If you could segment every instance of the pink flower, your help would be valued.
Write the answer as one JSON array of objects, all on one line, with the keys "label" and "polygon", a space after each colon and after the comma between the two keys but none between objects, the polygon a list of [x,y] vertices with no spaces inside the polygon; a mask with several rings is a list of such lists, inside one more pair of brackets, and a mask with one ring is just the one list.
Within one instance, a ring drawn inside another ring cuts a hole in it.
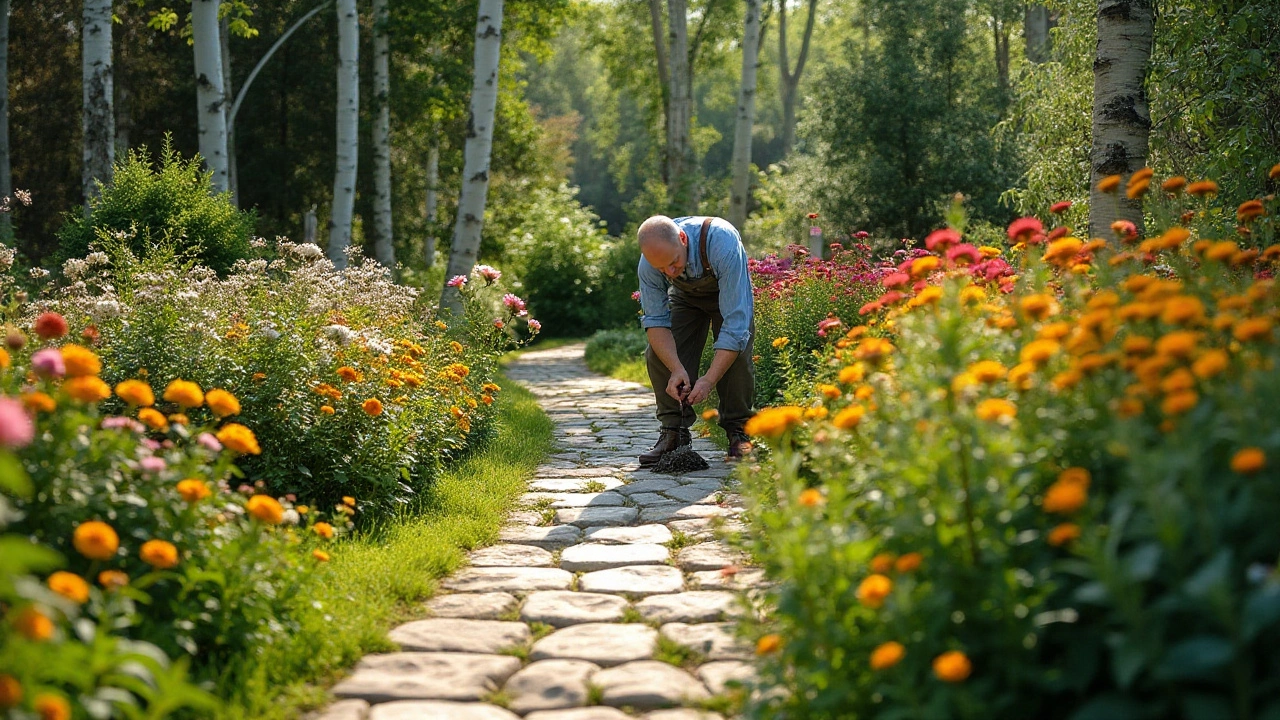
[{"label": "pink flower", "polygon": [[1048,241],[1052,241],[1068,235],[1072,232],[1070,226],[1059,226],[1050,232],[1047,237]]},{"label": "pink flower", "polygon": [[530,319],[528,322],[528,326],[532,334],[536,334],[541,331],[542,325],[538,320],[534,319]]},{"label": "pink flower", "polygon": [[864,239],[870,236],[867,231],[859,231],[853,234],[854,239]]},{"label": "pink flower", "polygon": [[979,250],[971,244],[963,243],[948,249],[946,253],[947,259],[958,265],[968,265],[980,262],[982,260],[982,256]]},{"label": "pink flower", "polygon": [[141,433],[145,431],[145,426],[132,418],[121,416],[111,416],[103,419],[100,426],[104,429],[113,429],[128,430]]},{"label": "pink flower", "polygon": [[43,377],[49,377],[54,378],[61,377],[66,373],[65,365],[60,351],[55,348],[47,348],[36,352],[32,357],[32,367],[37,374]]},{"label": "pink flower", "polygon": [[817,324],[818,330],[817,334],[821,337],[827,337],[828,331],[837,329],[842,326],[842,321],[838,317],[829,316]]},{"label": "pink flower", "polygon": [[910,275],[903,272],[895,272],[889,274],[882,278],[881,282],[884,287],[889,288],[893,288],[906,285],[910,280]]},{"label": "pink flower", "polygon": [[31,443],[34,437],[34,424],[21,403],[13,399],[5,397],[0,397],[0,446],[13,449],[23,447]]},{"label": "pink flower", "polygon": [[926,239],[926,247],[929,251],[933,252],[945,249],[960,242],[960,234],[949,228],[943,228],[932,232]]},{"label": "pink flower", "polygon": [[640,302],[641,298],[641,294],[639,290],[632,292],[631,297],[633,301]]},{"label": "pink flower", "polygon": [[197,442],[202,446],[211,451],[216,453],[222,451],[223,447],[220,441],[212,434],[206,432],[202,432],[197,438]]},{"label": "pink flower", "polygon": [[456,275],[447,282],[447,286],[450,287],[460,288],[465,285],[468,281],[467,277],[464,275]]},{"label": "pink flower", "polygon": [[486,282],[486,284],[491,284],[496,281],[501,277],[502,273],[497,269],[487,265],[476,265],[474,271],[482,277]]},{"label": "pink flower", "polygon": [[517,316],[523,316],[527,314],[526,302],[514,294],[508,293],[503,296],[503,304],[510,311]]},{"label": "pink flower", "polygon": [[141,459],[139,465],[144,472],[157,473],[161,472],[167,468],[167,464],[165,460],[161,458],[150,456]]},{"label": "pink flower", "polygon": [[162,446],[161,443],[151,438],[144,438],[139,442],[142,446],[152,451],[160,450]]},{"label": "pink flower", "polygon": [[1007,235],[1011,242],[1025,242],[1033,244],[1039,242],[1038,238],[1043,235],[1043,225],[1039,219],[1034,217],[1023,217],[1014,221],[1008,226]]}]

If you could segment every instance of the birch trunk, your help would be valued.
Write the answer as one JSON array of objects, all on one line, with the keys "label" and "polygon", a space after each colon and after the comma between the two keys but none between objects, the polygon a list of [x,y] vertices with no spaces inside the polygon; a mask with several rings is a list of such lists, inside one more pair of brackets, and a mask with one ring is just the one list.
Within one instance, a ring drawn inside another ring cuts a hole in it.
[{"label": "birch trunk", "polygon": [[745,224],[748,212],[750,193],[752,144],[755,112],[756,77],[761,26],[760,22],[761,0],[747,0],[742,49],[743,56],[741,75],[741,86],[736,121],[732,168],[732,185],[728,220],[745,236]]},{"label": "birch trunk", "polygon": [[192,0],[191,16],[196,79],[199,151],[207,167],[213,174],[212,182],[214,191],[218,194],[229,190],[228,148],[224,84],[218,14],[219,0]]},{"label": "birch trunk", "polygon": [[100,193],[98,183],[109,185],[113,176],[115,120],[113,108],[112,21],[111,0],[85,0],[83,10],[83,47],[82,70],[83,112],[83,148],[82,189],[86,205]]},{"label": "birch trunk", "polygon": [[1106,237],[1111,223],[1117,219],[1131,220],[1142,232],[1143,220],[1141,202],[1128,200],[1122,195],[1108,195],[1097,190],[1097,183],[1104,176],[1130,174],[1146,165],[1151,121],[1144,83],[1152,49],[1154,26],[1154,15],[1151,0],[1100,0],[1097,18],[1098,31],[1092,120],[1091,181],[1089,233],[1094,237]]},{"label": "birch trunk", "polygon": [[[664,128],[669,127],[670,119],[670,72],[668,66],[668,53],[666,45],[666,33],[662,17],[662,0],[648,0],[652,32],[657,61],[658,73],[663,105],[663,116]],[[672,179],[669,174],[669,166],[665,159],[662,167],[663,179],[664,183],[670,183]]]},{"label": "birch trunk", "polygon": [[797,119],[798,87],[806,64],[816,17],[816,8],[817,0],[808,0],[808,15],[795,70],[790,70],[790,62],[788,54],[786,14],[786,0],[779,0],[779,64],[783,106],[782,148],[783,158],[789,156],[794,145]]},{"label": "birch trunk", "polygon": [[668,0],[668,47],[669,95],[666,134],[666,172],[669,188],[669,202],[681,212],[693,212],[690,206],[693,195],[694,173],[693,151],[691,142],[692,114],[693,108],[687,25],[687,0]]},{"label": "birch trunk", "polygon": [[[469,274],[478,257],[489,179],[489,169],[498,86],[498,75],[502,36],[503,0],[479,0],[475,41],[473,89],[470,102],[470,114],[464,152],[464,169],[446,277]],[[441,293],[440,309],[450,308],[458,318],[462,316],[461,298],[457,289],[446,286]]]},{"label": "birch trunk", "polygon": [[[10,0],[0,0],[0,204],[13,197],[9,130],[8,50],[9,34]],[[0,213],[0,241],[9,242],[12,226],[10,213]]]},{"label": "birch trunk", "polygon": [[230,113],[235,95],[232,79],[230,41],[229,16],[223,18],[220,23],[220,58],[224,87],[222,110],[227,116],[225,121],[227,130],[227,151],[228,183],[233,205],[239,208],[238,185],[238,172],[235,145],[235,131],[231,119]]},{"label": "birch trunk", "polygon": [[388,0],[373,0],[374,101],[376,110],[372,136],[375,194],[373,206],[375,237],[375,255],[379,263],[388,268],[395,268],[392,217],[392,187],[390,141],[390,119],[389,96],[390,89],[389,58],[390,53]]},{"label": "birch trunk", "polygon": [[1051,27],[1050,14],[1048,8],[1042,5],[1031,4],[1026,7],[1024,18],[1025,55],[1030,62],[1039,64],[1048,60],[1050,47],[1049,36],[1049,31]]},{"label": "birch trunk", "polygon": [[350,245],[358,158],[358,112],[359,108],[358,45],[358,20],[356,0],[337,0],[339,62],[337,75],[336,150],[336,164],[332,207],[330,213],[328,255],[339,269],[347,267],[347,249]]},{"label": "birch trunk", "polygon": [[424,252],[424,260],[426,268],[433,268],[435,261],[437,242],[439,163],[439,139],[432,138],[426,164],[426,180],[425,217],[427,229]]}]

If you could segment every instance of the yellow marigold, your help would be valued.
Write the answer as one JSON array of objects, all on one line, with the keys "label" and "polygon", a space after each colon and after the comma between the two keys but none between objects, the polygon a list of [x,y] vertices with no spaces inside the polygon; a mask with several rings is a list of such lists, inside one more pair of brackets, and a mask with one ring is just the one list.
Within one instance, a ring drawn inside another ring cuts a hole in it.
[{"label": "yellow marigold", "polygon": [[89,598],[89,584],[79,575],[64,571],[58,571],[49,576],[46,582],[49,589],[61,596],[79,604],[87,602]]},{"label": "yellow marigold", "polygon": [[1209,379],[1225,371],[1230,366],[1230,358],[1226,351],[1218,349],[1214,349],[1204,352],[1192,365],[1192,371],[1198,379]]},{"label": "yellow marigold", "polygon": [[857,597],[862,604],[873,609],[881,607],[893,588],[892,580],[884,574],[871,574],[860,583],[856,593]]},{"label": "yellow marigold", "polygon": [[1127,188],[1126,193],[1126,197],[1131,200],[1137,200],[1147,193],[1150,183],[1150,179],[1142,179],[1137,182],[1131,182]]},{"label": "yellow marigold", "polygon": [[1141,401],[1134,398],[1124,398],[1119,401],[1117,408],[1117,414],[1123,418],[1129,418],[1137,416],[1143,412],[1144,407]]},{"label": "yellow marigold", "polygon": [[343,366],[336,369],[336,374],[343,380],[347,382],[359,382],[363,380],[363,374],[354,368],[349,366]]},{"label": "yellow marigold", "polygon": [[1181,359],[1189,358],[1194,352],[1200,340],[1200,334],[1192,331],[1173,331],[1156,340],[1155,349],[1158,355]]},{"label": "yellow marigold", "polygon": [[1007,400],[996,398],[989,398],[979,403],[975,410],[975,414],[979,419],[990,422],[998,422],[1004,424],[1010,423],[1016,415],[1017,409],[1015,404]]},{"label": "yellow marigold", "polygon": [[1236,324],[1233,330],[1233,337],[1240,342],[1249,342],[1261,340],[1269,340],[1272,334],[1274,323],[1269,317],[1256,317],[1243,320]]},{"label": "yellow marigold", "polygon": [[887,574],[893,568],[895,557],[892,553],[880,553],[873,557],[869,563],[869,567],[873,573],[882,574]]},{"label": "yellow marigold", "polygon": [[365,399],[361,406],[362,410],[369,416],[374,417],[381,415],[384,409],[381,401],[376,398]]},{"label": "yellow marigold", "polygon": [[1020,358],[1022,362],[1037,365],[1042,365],[1047,362],[1060,351],[1062,345],[1054,340],[1040,339],[1030,342],[1021,349]]},{"label": "yellow marigold", "polygon": [[909,307],[919,307],[928,304],[935,304],[940,301],[943,295],[942,288],[932,285],[923,289],[914,297],[909,302]]},{"label": "yellow marigold", "polygon": [[115,530],[109,525],[100,521],[87,521],[77,526],[73,533],[73,545],[80,554],[89,559],[104,561],[114,557],[119,548],[119,538]]},{"label": "yellow marigold", "polygon": [[470,372],[470,370],[467,365],[460,363],[454,363],[449,365],[446,369],[447,372],[458,375],[460,377],[464,378],[468,376]]},{"label": "yellow marigold", "polygon": [[190,419],[186,414],[180,413],[173,413],[168,415],[168,419],[171,423],[184,426],[190,424]]},{"label": "yellow marigold", "polygon": [[1047,537],[1047,541],[1051,546],[1058,547],[1065,545],[1078,539],[1081,534],[1081,530],[1079,526],[1073,523],[1062,523],[1050,530]]},{"label": "yellow marigold", "polygon": [[882,338],[873,338],[864,338],[854,351],[854,356],[859,360],[874,362],[892,353],[895,349],[891,342]]},{"label": "yellow marigold", "polygon": [[312,527],[313,532],[325,539],[331,539],[335,536],[335,532],[333,526],[326,522],[316,522]]},{"label": "yellow marigold", "polygon": [[959,651],[949,651],[938,656],[932,663],[933,672],[938,679],[950,683],[960,683],[970,676],[972,669],[971,663],[965,654]]},{"label": "yellow marigold", "polygon": [[210,497],[211,492],[206,482],[196,478],[188,478],[179,482],[176,487],[177,491],[184,501],[193,504]]},{"label": "yellow marigold", "polygon": [[138,420],[145,424],[154,431],[163,431],[167,430],[169,425],[165,416],[160,412],[152,408],[141,408],[138,413]]},{"label": "yellow marigold", "polygon": [[255,518],[267,524],[274,525],[280,524],[283,520],[284,511],[282,506],[276,499],[267,495],[257,494],[249,498],[244,509]]},{"label": "yellow marigold", "polygon": [[1198,402],[1199,396],[1194,390],[1182,390],[1170,394],[1164,399],[1161,405],[1162,412],[1167,415],[1179,415],[1187,412],[1194,408]]},{"label": "yellow marigold", "polygon": [[215,417],[220,418],[241,413],[241,406],[239,400],[232,394],[224,390],[215,388],[208,391],[204,398]]},{"label": "yellow marigold", "polygon": [[855,398],[861,401],[865,401],[871,398],[874,393],[874,389],[869,385],[862,385],[856,389],[854,394]]},{"label": "yellow marigold", "polygon": [[715,419],[719,417],[719,412],[715,408],[704,410],[701,415],[702,419],[706,421],[710,421]]},{"label": "yellow marigold", "polygon": [[803,419],[810,420],[820,420],[826,418],[829,414],[829,410],[824,406],[806,408]]},{"label": "yellow marigold", "polygon": [[343,496],[342,501],[343,505],[350,507],[356,507],[356,501],[354,497],[348,496]]},{"label": "yellow marigold", "polygon": [[1046,249],[1043,260],[1064,267],[1070,264],[1083,248],[1084,243],[1081,239],[1073,237],[1065,237],[1051,242]]},{"label": "yellow marigold", "polygon": [[1099,180],[1096,187],[1100,192],[1107,193],[1115,192],[1119,188],[1122,179],[1120,175],[1108,175]]},{"label": "yellow marigold", "polygon": [[1062,470],[1057,476],[1056,481],[1062,483],[1078,484],[1087,490],[1091,483],[1091,474],[1086,468],[1075,466]]},{"label": "yellow marigold", "polygon": [[1237,473],[1247,475],[1256,473],[1266,466],[1266,456],[1262,449],[1255,447],[1248,447],[1236,452],[1230,462],[1231,469]]},{"label": "yellow marigold", "polygon": [[69,702],[61,696],[49,693],[37,695],[32,706],[40,720],[71,720],[72,712]]},{"label": "yellow marigold", "polygon": [[465,350],[462,344],[456,341],[450,341],[449,345],[451,349],[454,353],[461,353]]},{"label": "yellow marigold", "polygon": [[820,491],[814,488],[809,488],[799,493],[798,502],[801,506],[808,507],[815,507],[820,505],[825,501]]},{"label": "yellow marigold", "polygon": [[865,366],[860,363],[856,363],[843,367],[840,371],[838,377],[839,382],[847,385],[861,382],[865,376]]},{"label": "yellow marigold", "polygon": [[0,673],[0,710],[6,710],[16,706],[21,702],[23,695],[23,688],[19,681],[11,675]]},{"label": "yellow marigold", "polygon": [[322,550],[318,549],[314,549],[312,552],[312,557],[319,562],[330,562],[331,557],[328,553]]},{"label": "yellow marigold", "polygon": [[501,389],[498,385],[491,382],[481,385],[481,390],[488,393],[498,393]]},{"label": "yellow marigold", "polygon": [[903,645],[895,641],[891,641],[882,644],[875,648],[871,654],[870,659],[870,667],[874,670],[882,670],[890,668],[899,663],[905,657],[905,649]]},{"label": "yellow marigold", "polygon": [[1072,323],[1066,322],[1056,322],[1043,324],[1035,335],[1037,339],[1060,341],[1068,336],[1074,327]]},{"label": "yellow marigold", "polygon": [[161,570],[173,568],[179,563],[179,554],[177,548],[170,542],[158,539],[153,539],[143,543],[139,551],[139,556],[142,561],[155,568]]},{"label": "yellow marigold", "polygon": [[981,246],[978,248],[981,255],[985,258],[999,257],[1003,253],[999,248],[991,246]]},{"label": "yellow marigold", "polygon": [[21,635],[29,640],[37,642],[44,642],[50,640],[53,636],[55,628],[53,621],[46,615],[35,607],[27,606],[13,616],[12,623],[15,630]]},{"label": "yellow marigold", "polygon": [[193,382],[177,379],[169,383],[163,394],[163,399],[177,404],[184,408],[193,408],[201,406],[204,401],[204,395],[199,385]]},{"label": "yellow marigold", "polygon": [[28,411],[32,413],[42,412],[47,413],[51,413],[56,409],[57,405],[56,401],[46,393],[38,391],[26,392],[21,395],[21,401]]},{"label": "yellow marigold", "polygon": [[774,349],[780,349],[784,348],[788,345],[790,341],[788,337],[784,336],[779,337],[774,339],[771,344]]},{"label": "yellow marigold", "polygon": [[988,384],[996,382],[1002,379],[1007,375],[1008,371],[1003,365],[996,361],[988,360],[984,360],[973,364],[968,368],[968,372],[979,382]]},{"label": "yellow marigold", "polygon": [[1024,362],[1017,365],[1010,369],[1007,379],[1010,385],[1019,390],[1027,390],[1031,388],[1033,384],[1033,376],[1036,368],[1033,363]]},{"label": "yellow marigold", "polygon": [[781,636],[777,634],[767,634],[759,638],[756,647],[756,654],[761,656],[773,654],[781,650],[783,644]]},{"label": "yellow marigold", "polygon": [[105,570],[99,573],[97,580],[99,584],[105,589],[110,591],[127,586],[130,580],[127,574],[118,570]]},{"label": "yellow marigold", "polygon": [[1195,377],[1186,368],[1178,368],[1163,379],[1160,386],[1161,391],[1167,394],[1171,394],[1190,390],[1195,387]]},{"label": "yellow marigold", "polygon": [[1186,192],[1194,196],[1217,195],[1219,188],[1217,183],[1211,180],[1202,180],[1190,183],[1186,188]]},{"label": "yellow marigold", "polygon": [[74,344],[69,344],[62,347],[60,351],[66,370],[66,375],[70,377],[91,376],[98,375],[101,371],[101,363],[97,355],[87,348]]},{"label": "yellow marigold", "polygon": [[833,417],[832,422],[837,428],[848,430],[857,427],[865,416],[866,410],[862,405],[852,404],[843,409]]},{"label": "yellow marigold", "polygon": [[910,274],[916,278],[922,278],[935,270],[939,265],[939,258],[932,255],[927,255],[916,258],[912,263],[910,267]]},{"label": "yellow marigold", "polygon": [[224,446],[238,453],[256,455],[261,454],[261,449],[254,433],[246,426],[236,423],[228,423],[217,432],[216,437]]},{"label": "yellow marigold", "polygon": [[96,376],[81,376],[68,379],[63,386],[66,393],[75,400],[86,403],[94,403],[108,399],[111,395],[110,387]]},{"label": "yellow marigold", "polygon": [[748,420],[745,426],[745,432],[750,435],[776,439],[800,423],[803,415],[803,409],[795,406],[782,406],[765,408]]},{"label": "yellow marigold", "polygon": [[332,406],[324,405],[319,408],[319,411],[323,414],[328,415],[332,415],[335,413],[335,409]]},{"label": "yellow marigold", "polygon": [[820,383],[816,387],[816,393],[827,399],[834,399],[840,397],[842,392],[838,386]]},{"label": "yellow marigold", "polygon": [[150,385],[140,380],[130,379],[117,384],[115,389],[116,395],[128,405],[138,407],[145,407],[153,405],[155,401],[154,394]]},{"label": "yellow marigold", "polygon": [[979,384],[977,379],[971,372],[959,372],[951,381],[951,388],[953,392],[959,394],[968,388],[973,387]]},{"label": "yellow marigold", "polygon": [[1022,312],[1029,317],[1037,320],[1041,320],[1056,312],[1057,306],[1052,296],[1044,293],[1039,293],[1023,297],[1019,302],[1019,306]]},{"label": "yellow marigold", "polygon": [[898,558],[894,565],[895,569],[901,573],[913,572],[921,567],[923,560],[923,555],[917,551],[905,554]]},{"label": "yellow marigold", "polygon": [[1043,510],[1048,513],[1061,514],[1070,514],[1082,508],[1088,500],[1088,487],[1080,482],[1064,482],[1060,480],[1054,483],[1047,489],[1043,501]]}]

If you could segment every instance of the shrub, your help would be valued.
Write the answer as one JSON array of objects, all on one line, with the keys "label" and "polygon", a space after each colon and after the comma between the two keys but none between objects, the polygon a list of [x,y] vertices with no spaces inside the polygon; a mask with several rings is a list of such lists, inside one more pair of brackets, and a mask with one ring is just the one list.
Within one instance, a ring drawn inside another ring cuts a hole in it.
[{"label": "shrub", "polygon": [[601,330],[590,337],[584,351],[584,361],[592,371],[608,375],[642,376],[647,379],[647,372],[644,356],[648,343],[645,331],[636,329]]},{"label": "shrub", "polygon": [[[1280,507],[1276,404],[1280,399],[1275,323],[1280,312],[1274,199],[1243,205],[1228,224],[1210,200],[1173,192],[1147,206],[1165,229],[1142,239],[1120,224],[1114,240],[1046,239],[1039,220],[1023,219],[1009,228],[1012,248],[981,251],[961,243],[963,224],[930,236],[928,255],[906,259],[898,269],[907,279],[884,278],[901,292],[867,304],[869,319],[823,351],[811,400],[762,412],[747,428],[773,448],[765,472],[751,474],[760,553],[778,581],[777,635],[759,646],[772,657],[766,676],[787,689],[756,709],[759,717],[1089,718],[1268,717],[1280,711],[1273,647],[1280,638],[1280,540],[1269,528]],[[1239,224],[1252,251],[1217,230]]]},{"label": "shrub", "polygon": [[79,209],[69,212],[58,235],[60,242],[58,261],[84,257],[106,234],[127,237],[130,249],[137,255],[145,257],[156,244],[174,243],[182,254],[192,256],[201,264],[224,276],[236,261],[251,256],[251,241],[256,219],[253,211],[241,212],[233,206],[228,193],[214,194],[212,190],[212,174],[201,170],[199,156],[183,160],[166,139],[160,154],[158,167],[154,168],[146,149],[131,150],[115,168],[113,184],[102,188],[101,196],[91,202],[87,218]]}]

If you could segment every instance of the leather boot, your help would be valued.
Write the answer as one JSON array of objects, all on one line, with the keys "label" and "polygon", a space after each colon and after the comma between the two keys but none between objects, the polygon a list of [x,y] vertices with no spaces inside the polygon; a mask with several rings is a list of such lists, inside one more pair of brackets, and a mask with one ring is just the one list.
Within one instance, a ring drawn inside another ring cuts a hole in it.
[{"label": "leather boot", "polygon": [[691,443],[691,435],[687,429],[680,428],[678,429],[662,429],[659,436],[658,440],[652,448],[639,456],[640,467],[647,467],[655,464],[666,454],[683,445]]},{"label": "leather boot", "polygon": [[733,462],[741,459],[753,450],[753,446],[748,436],[742,430],[735,430],[727,432],[728,444],[726,456],[726,461]]}]

